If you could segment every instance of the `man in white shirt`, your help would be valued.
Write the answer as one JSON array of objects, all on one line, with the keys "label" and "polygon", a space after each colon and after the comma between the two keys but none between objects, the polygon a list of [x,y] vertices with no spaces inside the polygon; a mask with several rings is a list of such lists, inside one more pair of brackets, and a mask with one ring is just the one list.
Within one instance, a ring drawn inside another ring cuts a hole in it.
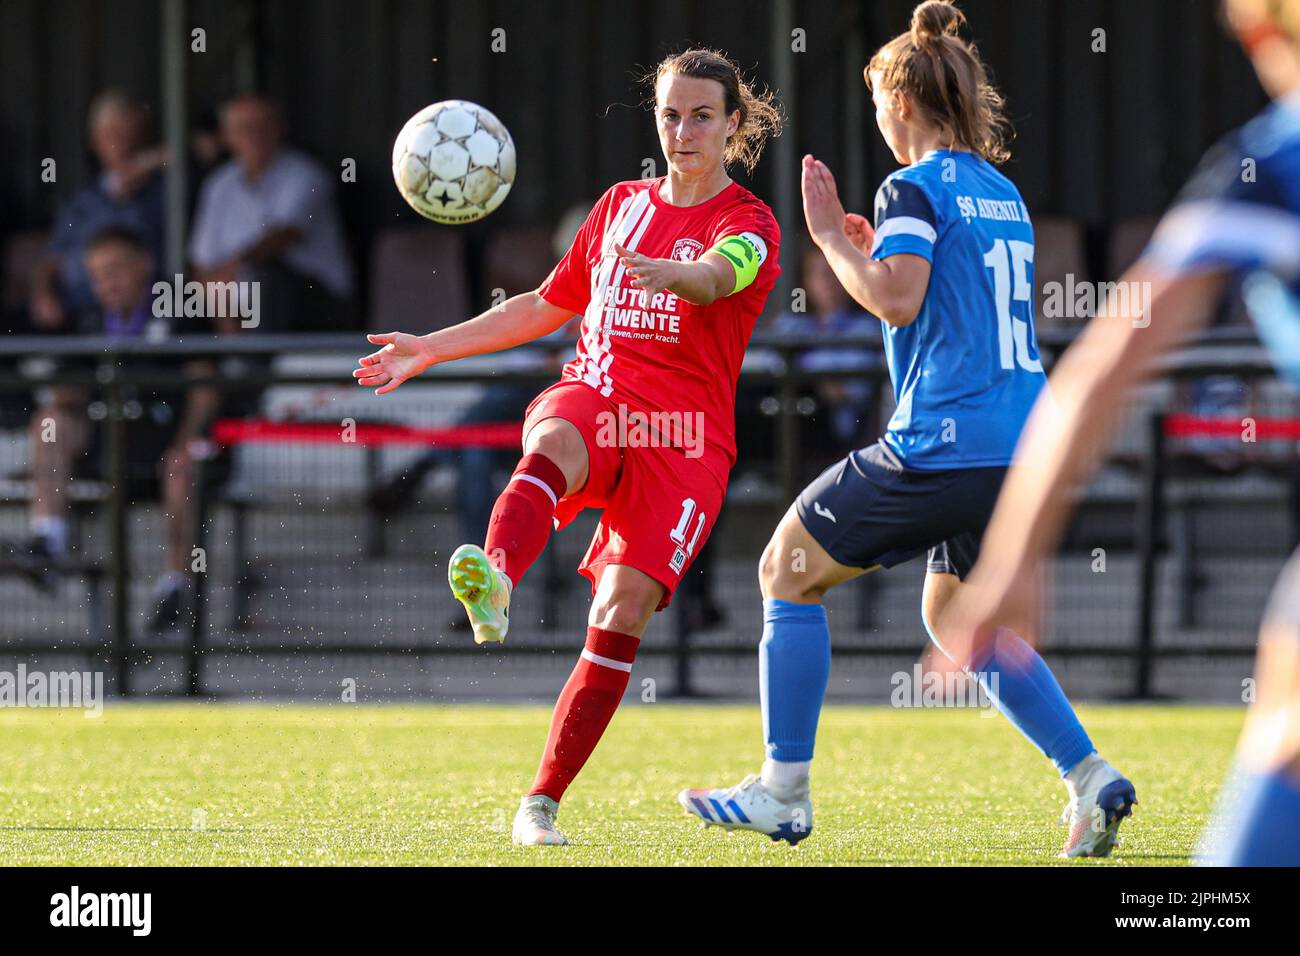
[{"label": "man in white shirt", "polygon": [[[259,308],[258,327],[271,331],[326,331],[343,327],[353,288],[353,273],[333,196],[333,183],[325,169],[301,152],[282,146],[282,124],[276,107],[264,97],[250,94],[232,99],[221,111],[222,133],[233,158],[211,173],[201,191],[189,249],[195,279],[201,282],[258,281]],[[233,327],[239,317],[224,320]]]}]

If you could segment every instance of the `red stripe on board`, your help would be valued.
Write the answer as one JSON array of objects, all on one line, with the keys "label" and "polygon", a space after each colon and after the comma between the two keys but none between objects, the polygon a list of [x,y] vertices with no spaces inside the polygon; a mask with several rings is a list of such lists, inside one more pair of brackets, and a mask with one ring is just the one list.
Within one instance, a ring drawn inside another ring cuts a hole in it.
[{"label": "red stripe on board", "polygon": [[[1207,437],[1232,438],[1239,439],[1246,427],[1245,416],[1240,418],[1206,417],[1181,414],[1167,416],[1164,423],[1164,432],[1167,437],[1178,438]],[[1300,441],[1300,418],[1272,418],[1250,417],[1254,424],[1256,440],[1284,439]]]}]

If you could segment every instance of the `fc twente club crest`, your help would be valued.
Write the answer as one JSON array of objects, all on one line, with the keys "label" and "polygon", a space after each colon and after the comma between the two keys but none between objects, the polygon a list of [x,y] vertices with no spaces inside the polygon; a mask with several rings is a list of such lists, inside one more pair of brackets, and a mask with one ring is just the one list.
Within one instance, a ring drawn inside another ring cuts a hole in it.
[{"label": "fc twente club crest", "polygon": [[691,262],[696,260],[703,250],[703,244],[697,240],[684,238],[676,240],[671,253],[671,259],[676,261]]}]

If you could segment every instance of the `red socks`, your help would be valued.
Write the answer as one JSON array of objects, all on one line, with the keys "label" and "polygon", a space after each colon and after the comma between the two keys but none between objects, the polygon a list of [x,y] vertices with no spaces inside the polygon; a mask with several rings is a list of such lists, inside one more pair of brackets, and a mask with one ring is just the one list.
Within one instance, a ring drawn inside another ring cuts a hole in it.
[{"label": "red socks", "polygon": [[[558,801],[589,758],[608,725],[626,689],[639,642],[635,636],[589,626],[585,648],[557,701],[544,753],[530,795],[543,794]],[[544,548],[551,532],[556,505],[568,487],[561,469],[546,456],[535,453],[524,456],[493,509],[484,549],[492,563],[516,585]]]},{"label": "red socks", "polygon": [[627,687],[640,638],[589,626],[585,647],[579,660],[558,698],[542,760],[529,795],[543,794],[558,802],[569,785],[586,763],[609,723]]},{"label": "red socks", "polygon": [[489,523],[484,550],[495,567],[504,572],[515,586],[541,553],[551,533],[556,505],[567,489],[567,482],[561,469],[543,454],[533,453],[522,457],[510,481],[495,503]]}]

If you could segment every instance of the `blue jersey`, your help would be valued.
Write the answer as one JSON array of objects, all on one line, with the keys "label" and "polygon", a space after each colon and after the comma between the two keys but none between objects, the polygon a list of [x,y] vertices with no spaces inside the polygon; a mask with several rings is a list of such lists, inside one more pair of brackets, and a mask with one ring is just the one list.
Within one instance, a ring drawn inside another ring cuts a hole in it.
[{"label": "blue jersey", "polygon": [[1236,279],[1246,279],[1245,299],[1261,339],[1281,371],[1293,384],[1300,385],[1300,97],[1300,93],[1274,103],[1259,115],[1211,149],[1157,229],[1143,257],[1171,273],[1227,272]]},{"label": "blue jersey", "polygon": [[881,323],[897,408],[883,438],[908,468],[934,470],[1010,465],[1022,427],[1045,381],[1033,326],[1034,238],[1028,212],[1016,187],[985,160],[970,152],[931,150],[918,162],[892,173],[881,186],[875,200],[875,239],[871,254],[875,260],[906,252],[930,260],[931,274],[921,309],[913,322],[900,329]]}]

